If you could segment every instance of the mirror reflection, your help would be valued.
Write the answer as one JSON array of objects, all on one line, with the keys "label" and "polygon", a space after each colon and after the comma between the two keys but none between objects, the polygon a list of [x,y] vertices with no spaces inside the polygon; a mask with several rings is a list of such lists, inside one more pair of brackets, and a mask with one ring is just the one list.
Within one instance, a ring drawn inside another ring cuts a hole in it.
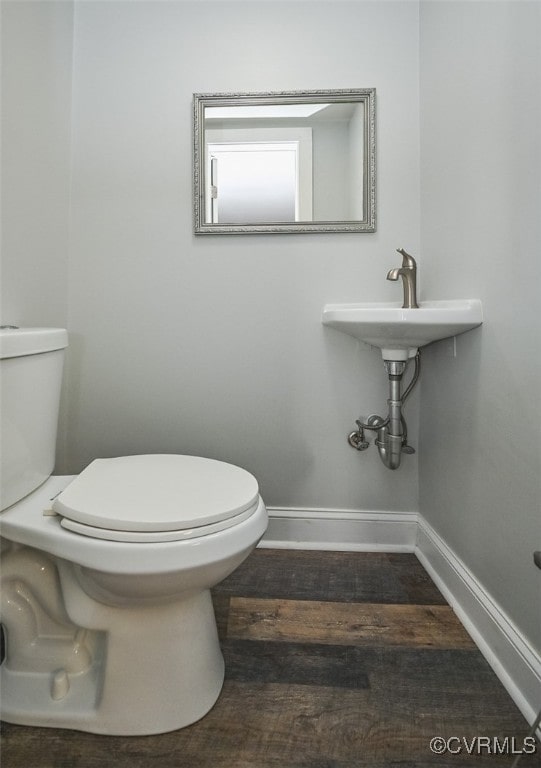
[{"label": "mirror reflection", "polygon": [[275,94],[194,94],[195,182],[195,232],[199,234],[214,233],[342,231],[375,231],[375,89],[341,91],[295,92]]}]

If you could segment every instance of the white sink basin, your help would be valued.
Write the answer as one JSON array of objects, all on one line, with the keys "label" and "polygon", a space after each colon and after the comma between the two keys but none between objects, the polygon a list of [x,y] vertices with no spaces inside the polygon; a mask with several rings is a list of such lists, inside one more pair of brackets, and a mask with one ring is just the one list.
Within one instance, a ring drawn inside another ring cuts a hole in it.
[{"label": "white sink basin", "polygon": [[393,360],[405,360],[416,355],[418,348],[438,340],[458,335],[482,324],[482,306],[479,299],[463,300],[433,301],[420,302],[420,307],[415,309],[403,309],[399,303],[328,304],[323,309],[322,323],[355,337],[372,346],[380,348],[384,359]]}]

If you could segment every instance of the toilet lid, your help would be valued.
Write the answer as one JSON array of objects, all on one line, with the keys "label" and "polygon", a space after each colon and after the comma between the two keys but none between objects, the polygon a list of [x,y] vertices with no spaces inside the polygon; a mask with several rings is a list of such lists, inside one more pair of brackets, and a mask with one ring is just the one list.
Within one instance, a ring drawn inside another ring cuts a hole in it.
[{"label": "toilet lid", "polygon": [[157,543],[188,540],[227,530],[241,523],[252,515],[257,508],[257,503],[254,506],[228,519],[206,525],[176,530],[162,531],[130,531],[101,528],[85,524],[63,517],[61,518],[60,523],[63,528],[92,538],[118,542],[141,543]]},{"label": "toilet lid", "polygon": [[249,472],[236,466],[215,460],[185,455],[160,455],[132,456],[95,460],[74,479],[54,501],[53,510],[65,518],[101,529],[138,532],[178,531],[214,524],[234,517],[253,507],[258,500],[259,492],[257,481]]}]

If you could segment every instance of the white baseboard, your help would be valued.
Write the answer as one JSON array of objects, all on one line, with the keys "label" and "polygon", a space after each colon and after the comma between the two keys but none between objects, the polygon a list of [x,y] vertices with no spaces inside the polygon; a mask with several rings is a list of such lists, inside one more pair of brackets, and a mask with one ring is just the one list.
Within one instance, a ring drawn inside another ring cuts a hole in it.
[{"label": "white baseboard", "polygon": [[[533,723],[541,706],[541,658],[527,642],[516,626],[487,592],[467,567],[428,523],[418,513],[351,510],[269,507],[269,527],[259,546],[266,548],[279,548],[345,551],[414,552],[453,609],[527,721]],[[541,739],[541,727],[537,735]]]},{"label": "white baseboard", "polygon": [[269,527],[259,547],[347,551],[413,552],[415,548],[417,523],[417,513],[371,512],[356,510],[293,508],[269,507],[268,511],[269,517]]},{"label": "white baseboard", "polygon": [[541,658],[528,643],[514,623],[486,591],[468,568],[428,523],[419,515],[416,555],[444,596],[528,722],[533,723],[541,707]]}]

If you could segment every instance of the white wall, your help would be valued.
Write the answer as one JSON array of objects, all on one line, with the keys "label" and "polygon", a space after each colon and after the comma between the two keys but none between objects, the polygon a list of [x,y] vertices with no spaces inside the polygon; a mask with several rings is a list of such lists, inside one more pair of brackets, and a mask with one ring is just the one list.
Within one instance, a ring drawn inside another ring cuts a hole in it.
[{"label": "white wall", "polygon": [[[379,354],[320,324],[321,311],[326,302],[400,298],[400,288],[384,280],[388,268],[397,263],[396,246],[418,251],[419,200],[418,107],[418,12],[416,3],[264,2],[82,2],[75,5],[73,206],[69,293],[69,414],[63,470],[76,472],[95,456],[142,452],[189,452],[233,461],[255,472],[268,505],[415,510],[418,504],[417,457],[406,457],[402,469],[392,474],[382,466],[375,449],[359,455],[345,443],[358,415],[386,409],[386,381]],[[378,233],[366,235],[193,236],[192,231],[191,93],[196,92],[371,87],[378,88]],[[415,441],[417,401],[413,396],[409,411]]]},{"label": "white wall", "polygon": [[538,312],[541,277],[541,199],[540,180],[541,158],[541,6],[538,2],[496,3],[422,2],[420,19],[421,123],[421,184],[423,288],[433,298],[480,297],[486,317],[482,328],[457,338],[457,358],[449,357],[441,344],[425,352],[421,394],[420,481],[420,511],[536,648],[541,651],[540,572],[533,566],[532,551],[541,548],[541,427],[539,397],[541,374],[541,325]]},{"label": "white wall", "polygon": [[69,235],[70,138],[73,3],[17,2],[3,1],[1,5],[2,75],[1,129],[2,133],[2,247],[1,324],[66,326],[67,321],[67,266]]}]

